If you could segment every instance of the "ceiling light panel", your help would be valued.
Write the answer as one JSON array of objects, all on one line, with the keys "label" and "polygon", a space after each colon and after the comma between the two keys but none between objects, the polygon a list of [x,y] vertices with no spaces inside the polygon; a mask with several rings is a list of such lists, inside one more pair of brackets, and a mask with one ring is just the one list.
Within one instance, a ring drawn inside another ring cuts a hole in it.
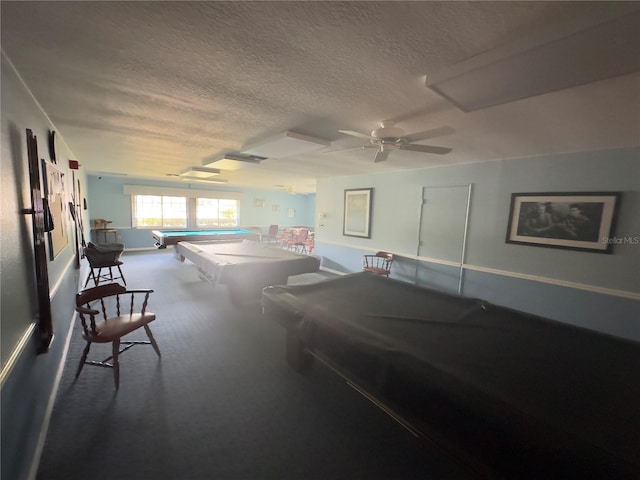
[{"label": "ceiling light panel", "polygon": [[255,155],[268,158],[282,158],[294,155],[301,154],[316,150],[328,146],[329,142],[325,140],[304,135],[289,131],[282,134],[264,140],[253,145],[248,146],[243,149],[241,153],[248,155]]},{"label": "ceiling light panel", "polygon": [[427,87],[446,98],[465,112],[473,111],[616,76],[625,75],[640,70],[640,59],[637,46],[640,39],[640,13],[636,12],[553,40],[524,46],[520,42],[506,45],[459,63],[427,79]]},{"label": "ceiling light panel", "polygon": [[211,161],[205,161],[204,166],[207,167],[215,167],[222,170],[236,170],[247,167],[255,166],[259,165],[261,161],[265,159],[264,157],[250,156],[245,156],[230,154],[226,154],[221,158]]},{"label": "ceiling light panel", "polygon": [[182,182],[183,181],[193,183],[226,183],[229,181],[225,179],[211,178],[204,178],[192,177],[185,176],[181,177]]},{"label": "ceiling light panel", "polygon": [[220,174],[220,170],[215,168],[202,167],[194,166],[180,173],[180,176],[185,177],[198,178],[202,179],[206,179]]}]

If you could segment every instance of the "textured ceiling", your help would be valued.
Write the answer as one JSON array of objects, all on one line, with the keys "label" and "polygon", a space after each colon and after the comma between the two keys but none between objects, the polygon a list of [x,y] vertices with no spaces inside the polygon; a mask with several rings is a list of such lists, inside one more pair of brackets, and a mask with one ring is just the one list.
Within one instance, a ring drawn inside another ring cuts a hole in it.
[{"label": "textured ceiling", "polygon": [[454,148],[445,156],[393,150],[386,162],[373,163],[374,150],[352,150],[324,155],[323,150],[293,157],[266,160],[259,166],[220,174],[230,185],[273,189],[279,184],[301,193],[314,191],[317,178],[530,156],[541,154],[631,146],[640,144],[640,77],[634,73],[466,113],[425,86],[425,78],[524,38],[550,38],[555,33],[640,8],[635,2],[199,2],[1,2],[2,48],[88,173],[117,173],[137,177],[164,179],[223,153],[241,151],[244,145],[289,130],[330,140],[329,151],[367,144],[367,140],[342,135],[338,128],[368,133],[382,121],[394,120],[407,134],[447,125],[456,133],[422,142]]}]

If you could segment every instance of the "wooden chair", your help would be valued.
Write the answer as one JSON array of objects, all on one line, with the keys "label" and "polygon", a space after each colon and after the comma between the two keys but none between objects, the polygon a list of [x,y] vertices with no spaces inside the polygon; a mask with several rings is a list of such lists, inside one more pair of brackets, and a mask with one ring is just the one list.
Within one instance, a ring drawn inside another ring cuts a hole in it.
[{"label": "wooden chair", "polygon": [[[86,344],[74,378],[78,378],[85,364],[113,368],[115,387],[119,389],[119,355],[133,346],[143,344],[150,344],[160,358],[161,353],[148,325],[152,321],[156,319],[156,315],[146,310],[150,294],[154,291],[147,289],[129,289],[117,283],[111,283],[90,288],[82,291],[76,295],[76,309],[80,319]],[[101,361],[88,361],[87,359],[92,343],[112,343],[112,355]],[[143,327],[149,340],[121,340],[125,335]],[[99,302],[98,308],[91,307],[92,302]],[[128,302],[128,309],[123,310]]]},{"label": "wooden chair", "polygon": [[279,241],[278,233],[279,231],[279,226],[275,224],[271,224],[269,228],[267,234],[263,235],[262,238],[264,243],[278,243]]},{"label": "wooden chair", "polygon": [[377,274],[375,275],[389,276],[394,257],[392,253],[380,251],[373,255],[363,255],[363,263],[362,270]]},{"label": "wooden chair", "polygon": [[[90,270],[84,285],[85,288],[91,279],[93,279],[94,285],[98,286],[101,280],[106,280],[112,284],[114,280],[121,279],[126,286],[126,281],[120,267],[123,263],[119,259],[124,250],[124,244],[119,243],[101,244],[94,244],[90,242],[83,250],[85,256],[89,262]],[[112,268],[116,267],[120,275],[114,278]],[[105,273],[102,272],[105,268]]]}]

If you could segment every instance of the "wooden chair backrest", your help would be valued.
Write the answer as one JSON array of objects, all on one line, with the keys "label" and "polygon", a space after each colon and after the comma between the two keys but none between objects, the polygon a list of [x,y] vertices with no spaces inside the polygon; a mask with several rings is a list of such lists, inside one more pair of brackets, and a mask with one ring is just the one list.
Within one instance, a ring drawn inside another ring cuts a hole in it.
[{"label": "wooden chair backrest", "polygon": [[[75,308],[79,315],[85,336],[93,336],[97,334],[96,327],[96,317],[102,317],[102,320],[106,321],[110,318],[120,316],[124,306],[121,301],[129,297],[129,304],[126,310],[131,316],[136,308],[139,313],[145,314],[149,298],[153,290],[149,289],[135,289],[129,290],[125,287],[117,283],[110,283],[101,285],[84,290],[80,292],[76,295],[76,306]],[[136,293],[139,299],[142,295],[142,301],[136,301]],[[99,305],[90,305],[97,301]]]},{"label": "wooden chair backrest", "polygon": [[393,262],[394,256],[393,254],[388,252],[382,251],[378,251],[376,254],[377,257],[385,258],[386,259],[390,262]]},{"label": "wooden chair backrest", "polygon": [[375,255],[363,255],[363,270],[369,270],[374,272],[378,274],[383,274],[388,276],[390,274],[391,266],[393,262],[394,256],[392,253],[382,251],[378,251]]}]

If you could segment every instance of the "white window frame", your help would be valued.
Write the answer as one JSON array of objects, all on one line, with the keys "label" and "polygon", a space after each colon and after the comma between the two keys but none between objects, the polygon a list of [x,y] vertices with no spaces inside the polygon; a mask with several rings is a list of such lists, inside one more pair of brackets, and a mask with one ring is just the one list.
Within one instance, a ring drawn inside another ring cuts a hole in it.
[{"label": "white window frame", "polygon": [[[194,210],[194,215],[193,224],[196,229],[225,228],[235,228],[239,226],[239,217],[240,203],[237,199],[219,198],[211,196],[199,196],[193,200]],[[210,200],[217,203],[215,208],[217,211],[215,216],[217,222],[205,225],[199,225],[198,215],[199,203],[200,200]],[[221,205],[222,202],[232,202],[235,204],[232,208],[235,212],[235,222],[231,223],[224,223],[224,212],[230,207]]]},{"label": "white window frame", "polygon": [[[139,229],[172,229],[189,228],[189,203],[187,198],[178,196],[164,195],[137,194],[131,196],[132,200],[132,227]],[[138,225],[138,197],[156,197],[160,199],[159,205],[160,211],[159,217],[161,222],[162,223],[149,225]],[[166,218],[167,214],[165,213],[168,208],[167,204],[176,199],[184,201],[185,206],[184,215],[184,226],[180,225],[166,225]]]},{"label": "white window frame", "polygon": [[[241,203],[242,195],[240,192],[191,189],[162,187],[135,185],[123,185],[123,194],[131,196],[132,217],[131,221],[133,228],[146,229],[159,229],[166,228],[160,225],[156,226],[136,226],[136,195],[150,195],[164,197],[177,197],[186,198],[187,203],[186,208],[186,229],[192,230],[212,228],[212,227],[197,228],[197,198],[207,198],[221,200],[232,200],[236,202],[236,220],[235,225],[224,225],[223,228],[231,228],[240,226],[241,210]],[[165,227],[168,229],[173,227]]]}]

